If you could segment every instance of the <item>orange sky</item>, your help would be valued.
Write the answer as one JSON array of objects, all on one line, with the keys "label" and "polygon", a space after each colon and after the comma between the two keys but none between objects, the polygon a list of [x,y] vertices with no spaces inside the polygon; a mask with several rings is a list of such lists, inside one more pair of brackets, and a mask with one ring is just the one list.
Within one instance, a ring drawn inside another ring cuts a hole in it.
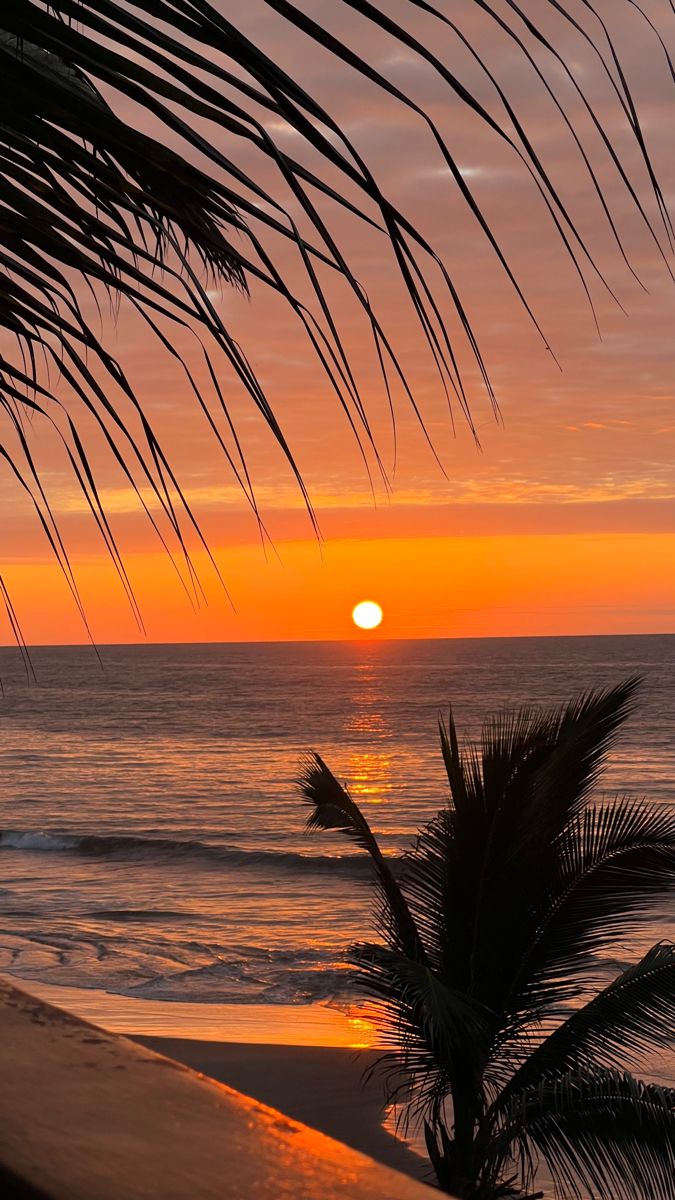
[{"label": "orange sky", "polygon": [[[446,474],[434,460],[401,395],[397,397],[398,435],[396,466],[385,397],[367,331],[339,288],[331,292],[371,416],[393,492],[375,482],[376,504],[352,437],[292,313],[265,295],[214,294],[215,302],[251,358],[283,423],[312,495],[324,538],[321,551],[302,509],[301,499],[273,441],[223,368],[222,382],[238,423],[274,550],[263,553],[256,526],[172,359],[154,344],[136,316],[122,309],[117,322],[105,316],[104,331],[150,413],[222,570],[234,610],[192,540],[208,604],[195,613],[133,497],[90,430],[89,444],[151,641],[346,637],[355,633],[348,617],[355,601],[367,597],[380,601],[386,616],[378,636],[411,637],[675,631],[675,286],[590,135],[588,144],[647,293],[637,286],[613,248],[598,204],[575,159],[569,138],[541,101],[518,62],[495,50],[502,76],[580,222],[629,315],[625,317],[598,283],[593,291],[603,338],[598,338],[580,288],[529,179],[502,147],[458,117],[439,83],[411,56],[374,37],[361,50],[433,110],[505,246],[563,367],[560,372],[527,321],[475,226],[470,224],[426,134],[414,120],[318,54],[298,59],[298,46],[252,3],[247,19],[256,36],[273,40],[279,61],[289,63],[340,119],[388,189],[437,246],[462,289],[498,394],[503,423],[496,422],[468,357],[463,360],[482,448],[474,444],[459,416],[454,436],[445,403],[384,242],[336,215],[335,226],[397,346]],[[84,631],[36,523],[7,473],[3,473],[2,567],[29,642],[80,642]],[[35,439],[51,499],[75,565],[94,636],[99,643],[142,639],[55,444],[36,428]],[[666,197],[675,202],[675,162],[672,155],[672,81],[637,39],[627,58]],[[625,133],[601,87],[597,99],[643,193],[649,195]],[[201,381],[205,373],[187,336],[173,335]],[[346,39],[360,32],[345,19],[340,32]]]}]

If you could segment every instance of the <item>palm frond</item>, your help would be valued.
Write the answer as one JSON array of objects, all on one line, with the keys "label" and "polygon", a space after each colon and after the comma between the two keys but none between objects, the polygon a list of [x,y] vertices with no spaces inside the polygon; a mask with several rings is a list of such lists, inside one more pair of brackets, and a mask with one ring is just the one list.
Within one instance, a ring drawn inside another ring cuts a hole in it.
[{"label": "palm frond", "polygon": [[[493,406],[496,400],[471,318],[447,262],[391,195],[334,113],[238,27],[236,17],[203,0],[3,0],[0,16],[0,70],[12,104],[6,105],[0,139],[0,325],[15,338],[16,352],[1,363],[0,404],[8,421],[5,454],[17,467],[74,589],[47,497],[36,482],[25,447],[39,435],[58,439],[134,606],[120,554],[93,483],[92,428],[98,429],[115,463],[148,510],[162,544],[175,549],[194,598],[200,593],[187,542],[203,545],[197,521],[129,378],[98,336],[89,313],[105,294],[134,310],[176,365],[263,529],[245,453],[221,376],[234,377],[276,440],[314,518],[297,462],[266,390],[210,293],[211,276],[230,285],[274,292],[295,316],[356,439],[368,470],[384,471],[363,394],[332,301],[331,280],[342,281],[368,331],[393,418],[400,393],[427,431],[405,368],[340,240],[340,216],[347,215],[388,251],[444,394],[461,409],[475,435],[464,375],[471,360]],[[660,253],[671,232],[665,202],[611,30],[634,5],[622,0],[603,26],[590,4],[580,16],[562,1],[552,6],[580,47],[590,50],[611,99],[607,112],[594,103],[595,87],[575,77],[552,40],[545,10],[532,17],[510,2],[500,11],[483,0],[474,0],[484,22],[469,34],[441,5],[406,0],[399,20],[384,5],[360,0],[339,0],[321,22],[287,0],[265,0],[269,16],[308,50],[329,55],[349,80],[363,81],[429,132],[454,196],[468,212],[538,329],[537,317],[431,106],[332,33],[332,17],[349,13],[379,40],[414,57],[435,77],[453,112],[463,112],[528,175],[590,304],[595,281],[609,288],[542,151],[529,134],[480,41],[491,25],[507,38],[571,144],[620,255],[628,263],[618,215],[625,194]],[[641,160],[644,187],[635,184],[611,133],[619,115]],[[588,122],[620,188],[614,205],[588,141]],[[174,343],[176,329],[204,362],[208,388]],[[468,85],[452,67],[453,46],[472,58],[474,76]],[[660,53],[667,49],[654,19],[640,28]],[[437,30],[450,36],[448,60],[437,50]],[[583,116],[566,103],[566,87],[573,86]],[[16,435],[28,407],[30,420],[24,445]],[[408,15],[420,20],[420,34],[412,33]],[[654,206],[663,229],[657,230],[649,210]],[[304,282],[292,287],[299,266]]]},{"label": "palm frond", "polygon": [[452,709],[449,709],[447,724],[439,717],[439,732],[442,755],[450,789],[450,801],[455,813],[464,811],[469,802],[469,786],[465,769],[465,761],[460,748],[459,739]]},{"label": "palm frond", "polygon": [[600,1066],[621,1070],[639,1065],[648,1051],[655,1049],[665,1050],[669,1044],[675,1045],[675,946],[669,943],[658,943],[649,950],[640,961],[630,966],[592,999],[569,1016],[530,1054],[501,1094],[499,1105],[503,1105],[517,1092],[540,1082],[543,1078]]},{"label": "palm frond", "polygon": [[373,1019],[378,1035],[378,1046],[385,1054],[381,1061],[396,1086],[390,1089],[389,1100],[405,1102],[405,1123],[422,1114],[437,1120],[453,1080],[460,1074],[475,1074],[475,1064],[484,1050],[489,1027],[486,1016],[465,994],[447,986],[427,965],[382,945],[367,943],[354,946],[349,955],[357,969],[356,981],[369,1000],[369,1017]]},{"label": "palm frond", "polygon": [[665,806],[653,806],[622,797],[608,804],[586,807],[564,830],[556,847],[557,873],[551,878],[547,904],[537,914],[538,919],[515,973],[513,999],[525,978],[531,996],[541,988],[550,992],[556,981],[582,976],[587,971],[589,958],[600,947],[609,945],[615,937],[626,936],[652,912],[655,898],[672,888],[675,881],[675,813]]},{"label": "palm frond", "polygon": [[313,809],[307,820],[307,830],[328,830],[339,829],[354,839],[361,848],[371,853],[375,845],[375,840],[361,811],[348,792],[339,782],[318,753],[310,751],[302,760],[300,773],[296,781],[300,794]]},{"label": "palm frond", "polygon": [[675,1166],[675,1092],[617,1072],[597,1068],[548,1078],[512,1098],[506,1123],[492,1143],[491,1157],[485,1173],[493,1171],[497,1161],[503,1162],[526,1147],[545,1161],[555,1181],[557,1195],[581,1200],[588,1195],[602,1196],[604,1200],[671,1200]]},{"label": "palm frond", "polygon": [[425,957],[424,947],[411,913],[390,864],[382,853],[369,825],[360,809],[346,790],[336,779],[319,754],[314,752],[305,756],[297,783],[301,795],[313,808],[307,823],[307,830],[340,830],[355,840],[357,844],[369,854],[373,864],[382,899],[380,923],[387,931],[394,946],[417,961],[423,962]]},{"label": "palm frond", "polygon": [[535,816],[537,824],[531,835],[541,840],[546,833],[542,824],[548,820],[554,837],[564,820],[581,808],[603,769],[608,752],[617,734],[632,712],[641,680],[635,676],[612,688],[591,690],[560,709],[545,713],[525,710],[514,715],[504,713],[486,722],[481,739],[481,760],[483,784],[488,808],[507,805],[513,788],[521,836],[527,836],[531,815]]},{"label": "palm frond", "polygon": [[[421,832],[413,852],[405,859],[402,883],[433,964],[453,986],[468,988],[486,1007],[501,1013],[530,951],[553,912],[555,881],[566,872],[559,860],[575,842],[576,826],[572,827],[604,765],[612,741],[631,710],[638,681],[630,680],[615,688],[593,692],[562,708],[548,712],[526,710],[501,715],[486,724],[479,746],[461,749],[453,723],[441,731],[442,750],[451,789],[451,804]],[[669,836],[668,827],[662,830],[658,821],[658,836]]]}]

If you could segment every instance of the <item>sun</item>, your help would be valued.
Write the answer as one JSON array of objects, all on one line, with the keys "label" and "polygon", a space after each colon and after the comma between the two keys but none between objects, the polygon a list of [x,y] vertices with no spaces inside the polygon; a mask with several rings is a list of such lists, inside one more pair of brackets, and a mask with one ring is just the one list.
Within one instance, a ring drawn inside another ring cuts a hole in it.
[{"label": "sun", "polygon": [[365,600],[357,604],[352,611],[352,618],[355,625],[362,629],[367,630],[375,629],[381,624],[383,616],[383,611],[380,605],[370,600]]}]

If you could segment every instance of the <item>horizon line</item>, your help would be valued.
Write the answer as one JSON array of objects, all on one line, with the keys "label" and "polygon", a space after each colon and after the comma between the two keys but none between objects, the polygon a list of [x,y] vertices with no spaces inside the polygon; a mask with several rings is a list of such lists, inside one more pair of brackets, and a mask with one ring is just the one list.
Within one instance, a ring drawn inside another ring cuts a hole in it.
[{"label": "horizon line", "polygon": [[[234,640],[192,639],[184,641],[139,641],[28,643],[27,648],[28,652],[45,649],[85,649],[94,652],[107,648],[144,649],[177,646],[261,646],[284,645],[372,645],[383,644],[429,642],[581,640],[605,638],[652,638],[675,637],[675,629],[662,631],[540,634],[466,635],[391,637],[355,636],[351,637],[309,638],[243,639]],[[11,650],[20,652],[22,648],[13,642],[0,642],[0,651]]]}]

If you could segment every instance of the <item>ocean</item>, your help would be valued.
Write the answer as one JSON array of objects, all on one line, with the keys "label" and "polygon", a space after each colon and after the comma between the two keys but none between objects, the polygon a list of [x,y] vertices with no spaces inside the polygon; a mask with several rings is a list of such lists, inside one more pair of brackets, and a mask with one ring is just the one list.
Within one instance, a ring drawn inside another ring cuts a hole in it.
[{"label": "ocean", "polygon": [[[101,648],[102,669],[90,648],[38,648],[32,652],[38,684],[27,682],[16,650],[0,650],[2,733],[0,743],[0,972],[21,980],[133,999],[208,1005],[346,1005],[355,998],[346,956],[352,941],[372,935],[368,861],[338,833],[305,834],[306,812],[294,782],[303,750],[317,748],[362,806],[387,853],[398,855],[446,797],[436,722],[451,703],[463,734],[476,735],[485,716],[505,706],[558,703],[594,685],[609,685],[637,672],[645,677],[639,707],[614,751],[602,788],[607,793],[635,793],[663,805],[675,805],[675,635],[386,642],[116,646]],[[615,946],[603,970],[613,974],[655,940],[675,937],[675,904],[656,910],[653,922],[630,944]]]}]

